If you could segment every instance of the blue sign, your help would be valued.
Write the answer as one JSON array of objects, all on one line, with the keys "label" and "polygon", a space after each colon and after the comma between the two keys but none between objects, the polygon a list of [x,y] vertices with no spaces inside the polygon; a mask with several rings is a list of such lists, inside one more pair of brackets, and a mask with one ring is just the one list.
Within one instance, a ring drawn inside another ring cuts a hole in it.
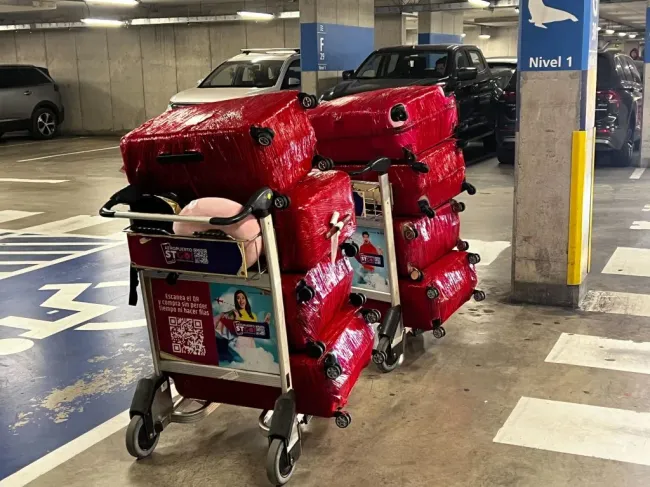
[{"label": "blue sign", "polygon": [[650,8],[646,8],[646,27],[645,36],[644,57],[644,63],[650,63],[650,49],[648,49],[649,44],[648,43],[650,39]]},{"label": "blue sign", "polygon": [[587,70],[596,64],[598,35],[597,31],[599,4],[599,0],[522,0],[521,5],[519,62],[521,71]]},{"label": "blue sign", "polygon": [[374,49],[374,28],[321,23],[301,23],[301,65],[303,71],[339,71],[356,69]]},{"label": "blue sign", "polygon": [[439,33],[419,33],[418,36],[418,44],[422,45],[431,44],[458,44],[462,43],[462,35]]}]

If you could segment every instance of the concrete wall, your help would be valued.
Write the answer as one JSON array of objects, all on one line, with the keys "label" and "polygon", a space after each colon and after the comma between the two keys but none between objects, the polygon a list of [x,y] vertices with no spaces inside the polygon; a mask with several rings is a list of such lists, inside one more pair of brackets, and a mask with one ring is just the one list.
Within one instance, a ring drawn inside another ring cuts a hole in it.
[{"label": "concrete wall", "polygon": [[379,15],[375,17],[375,48],[378,49],[383,47],[396,46],[406,44],[406,23],[404,17],[400,14],[394,14],[392,15]]},{"label": "concrete wall", "polygon": [[0,33],[0,63],[17,63],[34,64],[47,67],[60,87],[66,110],[66,119],[62,128],[67,133],[84,133],[124,132],[159,114],[166,109],[170,97],[178,91],[192,87],[215,67],[244,48],[299,47],[299,19],[289,19],[263,23],[243,22],[187,26],[181,25],[136,27],[113,29],[90,29]]},{"label": "concrete wall", "polygon": [[470,44],[477,45],[482,51],[486,57],[507,56],[516,56],[518,44],[518,27],[498,28],[491,28],[490,31],[491,38],[486,40],[479,39],[480,29],[465,27],[466,37],[462,40],[466,44]]}]

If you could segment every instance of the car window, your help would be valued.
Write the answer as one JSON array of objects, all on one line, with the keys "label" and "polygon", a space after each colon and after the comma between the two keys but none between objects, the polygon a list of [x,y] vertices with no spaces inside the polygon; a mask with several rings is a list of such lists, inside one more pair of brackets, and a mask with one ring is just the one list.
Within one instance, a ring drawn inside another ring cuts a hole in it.
[{"label": "car window", "polygon": [[485,63],[482,58],[478,52],[474,50],[473,50],[468,51],[468,52],[472,62],[473,66],[476,67],[479,72],[484,71],[487,67]]},{"label": "car window", "polygon": [[613,66],[609,56],[605,54],[598,55],[597,68],[597,89],[601,90],[613,87],[616,83],[615,69]]},{"label": "car window", "polygon": [[457,69],[461,68],[470,67],[469,61],[464,51],[458,51],[455,56],[455,60],[456,66]]},{"label": "car window", "polygon": [[224,63],[218,67],[200,84],[199,88],[236,87],[250,87],[265,88],[274,86],[277,81],[281,71],[284,61],[280,60],[262,60],[257,62],[247,61],[229,61]]},{"label": "car window", "polygon": [[615,70],[617,74],[621,80],[625,80],[627,79],[624,72],[620,59],[617,55],[614,58]]},{"label": "car window", "polygon": [[23,86],[21,78],[19,74],[19,68],[0,68],[0,88],[13,88]]},{"label": "car window", "polygon": [[296,79],[301,83],[301,67],[300,60],[294,60],[289,66],[286,73],[285,77],[283,81],[283,89],[297,88],[299,85],[289,85],[289,79]]},{"label": "car window", "polygon": [[50,81],[39,69],[35,68],[22,68],[17,71],[19,71],[18,76],[20,76],[22,86],[35,86],[50,83]]},{"label": "car window", "polygon": [[630,81],[637,83],[641,83],[641,78],[636,67],[631,58],[625,56],[621,56],[622,63],[624,64],[624,70],[626,74],[629,74]]},{"label": "car window", "polygon": [[446,75],[448,68],[448,52],[444,50],[419,51],[415,52],[410,50],[397,52],[375,52],[364,62],[356,73],[356,77],[362,79],[374,79],[378,78],[403,79],[440,78]]},{"label": "car window", "polygon": [[628,64],[624,56],[619,56],[618,58],[620,62],[623,69],[624,79],[627,81],[632,82],[634,81],[633,76],[630,69],[630,65]]}]

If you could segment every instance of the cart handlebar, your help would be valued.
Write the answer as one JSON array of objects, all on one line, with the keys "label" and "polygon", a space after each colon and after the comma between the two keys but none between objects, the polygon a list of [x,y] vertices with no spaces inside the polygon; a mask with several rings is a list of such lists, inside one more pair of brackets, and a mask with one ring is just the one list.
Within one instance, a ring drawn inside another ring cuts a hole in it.
[{"label": "cart handlebar", "polygon": [[230,217],[189,216],[171,215],[126,211],[116,211],[111,208],[118,204],[125,204],[126,202],[119,199],[117,192],[100,210],[98,215],[108,218],[121,218],[135,220],[144,220],[170,222],[202,223],[217,226],[225,226],[235,224],[240,222],[252,214],[257,218],[261,218],[268,215],[273,201],[273,191],[266,187],[257,191],[248,201],[238,213]]},{"label": "cart handlebar", "polygon": [[367,165],[359,171],[349,173],[352,176],[360,175],[371,171],[376,172],[382,174],[386,173],[390,167],[392,163],[391,159],[383,157],[365,164]]}]

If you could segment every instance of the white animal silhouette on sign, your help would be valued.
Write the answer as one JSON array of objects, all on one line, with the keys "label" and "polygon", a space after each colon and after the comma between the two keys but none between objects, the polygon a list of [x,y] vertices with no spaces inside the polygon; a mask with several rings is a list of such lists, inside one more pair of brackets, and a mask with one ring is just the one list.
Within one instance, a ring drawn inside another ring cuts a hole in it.
[{"label": "white animal silhouette on sign", "polygon": [[529,22],[534,24],[537,27],[546,29],[546,24],[568,20],[575,22],[577,22],[578,18],[569,12],[562,10],[546,6],[543,0],[529,0],[528,7],[531,18],[530,18]]}]

